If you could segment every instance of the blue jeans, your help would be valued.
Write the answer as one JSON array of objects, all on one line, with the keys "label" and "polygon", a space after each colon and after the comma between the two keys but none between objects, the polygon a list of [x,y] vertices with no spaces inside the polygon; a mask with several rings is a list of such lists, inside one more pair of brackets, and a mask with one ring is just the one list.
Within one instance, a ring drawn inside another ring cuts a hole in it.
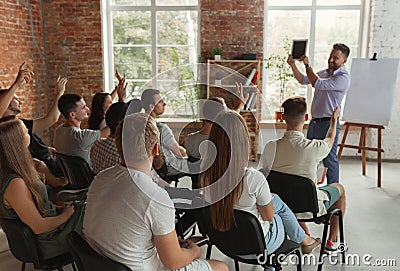
[{"label": "blue jeans", "polygon": [[[333,146],[330,152],[327,157],[323,159],[324,166],[328,168],[326,176],[327,176],[327,184],[335,183],[339,183],[339,164],[337,155],[337,151],[338,141],[340,130],[340,124],[338,121],[336,129],[336,134]],[[330,125],[330,121],[310,121],[308,128],[307,135],[307,139],[325,139],[328,130]]]},{"label": "blue jeans", "polygon": [[267,253],[270,254],[277,250],[282,244],[287,234],[291,240],[299,244],[306,238],[306,234],[297,221],[296,217],[286,204],[282,201],[278,195],[274,194],[274,196],[271,202],[274,206],[274,219],[270,223],[270,227],[268,232],[265,238],[267,250]]}]

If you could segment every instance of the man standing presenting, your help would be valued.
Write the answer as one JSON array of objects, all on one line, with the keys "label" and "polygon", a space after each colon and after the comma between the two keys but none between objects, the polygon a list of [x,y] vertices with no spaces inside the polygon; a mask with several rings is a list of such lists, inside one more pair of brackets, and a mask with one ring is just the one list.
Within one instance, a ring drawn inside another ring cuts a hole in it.
[{"label": "man standing presenting", "polygon": [[[315,89],[315,91],[311,107],[311,112],[312,118],[309,124],[307,135],[307,139],[324,139],[329,128],[332,114],[337,106],[340,108],[342,100],[348,89],[350,84],[350,76],[344,66],[350,53],[349,47],[344,44],[339,43],[334,44],[328,60],[328,68],[315,73],[309,63],[308,56],[302,56],[299,60],[305,65],[306,75],[303,75],[296,66],[295,61],[290,54],[287,61],[290,66],[296,79],[299,83],[304,85],[311,84]],[[324,166],[328,168],[327,173],[327,184],[339,182],[339,165],[337,155],[337,145],[340,129],[340,125],[338,121],[336,128],[336,135],[333,146],[327,157],[323,160]]]}]

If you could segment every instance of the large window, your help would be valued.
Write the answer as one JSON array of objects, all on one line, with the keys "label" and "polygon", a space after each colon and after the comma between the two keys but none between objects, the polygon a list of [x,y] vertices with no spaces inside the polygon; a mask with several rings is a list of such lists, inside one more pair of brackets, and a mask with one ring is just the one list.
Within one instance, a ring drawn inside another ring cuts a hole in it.
[{"label": "large window", "polygon": [[[170,104],[181,104],[180,97],[175,90],[180,78],[174,70],[178,66],[197,63],[198,57],[198,0],[103,0],[103,15],[105,82],[106,91],[111,91],[116,83],[114,74],[116,68],[121,74],[126,73],[128,85],[127,92],[128,99],[138,97],[143,89],[149,87],[161,89]],[[174,109],[169,106],[170,110]]]},{"label": "large window", "polygon": [[[265,42],[264,55],[267,58],[273,54],[280,55],[287,57],[287,50],[291,50],[292,39],[308,39],[307,54],[315,71],[327,68],[328,57],[333,44],[337,42],[344,43],[350,47],[351,53],[346,66],[349,71],[351,66],[351,59],[357,57],[366,57],[367,36],[365,35],[368,24],[368,13],[369,9],[368,0],[338,0],[334,1],[330,0],[266,0],[265,24]],[[280,98],[280,91],[281,85],[277,83],[274,75],[277,69],[271,68],[266,70],[263,78],[265,98],[269,110],[273,111],[279,108]],[[284,94],[284,98],[294,95],[300,95],[306,97],[308,102],[311,102],[312,96],[312,91],[310,86],[301,86],[292,77],[287,85],[287,90]],[[264,117],[268,117],[270,111],[264,110]],[[303,65],[298,65],[303,73],[306,74]]]}]

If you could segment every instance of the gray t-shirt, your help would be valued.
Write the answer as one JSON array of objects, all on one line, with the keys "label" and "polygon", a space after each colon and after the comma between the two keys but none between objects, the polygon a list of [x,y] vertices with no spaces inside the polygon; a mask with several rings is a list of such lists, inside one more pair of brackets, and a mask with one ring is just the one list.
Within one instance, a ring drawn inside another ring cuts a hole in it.
[{"label": "gray t-shirt", "polygon": [[84,159],[91,165],[90,154],[90,150],[92,146],[100,137],[100,131],[98,130],[81,129],[73,126],[65,127],[61,125],[56,128],[54,136],[54,146],[59,153],[74,156],[78,156]]},{"label": "gray t-shirt", "polygon": [[84,237],[91,247],[103,255],[126,265],[133,270],[166,270],[159,258],[153,242],[153,235],[163,235],[171,233],[174,229],[175,210],[167,192],[155,184],[149,176],[139,171],[128,169],[120,164],[100,172],[96,177],[89,188],[83,226]]},{"label": "gray t-shirt", "polygon": [[208,139],[208,135],[206,134],[201,134],[199,131],[197,132],[186,135],[188,136],[185,139],[185,145],[186,151],[189,157],[190,156],[198,159],[202,158],[201,157],[199,150],[200,145],[203,141]]},{"label": "gray t-shirt", "polygon": [[160,143],[162,151],[164,155],[166,164],[174,169],[179,172],[189,172],[187,160],[182,158],[177,157],[170,149],[174,144],[178,144],[172,132],[172,131],[166,124],[162,123],[158,123],[157,126],[158,126],[160,130],[161,138]]}]

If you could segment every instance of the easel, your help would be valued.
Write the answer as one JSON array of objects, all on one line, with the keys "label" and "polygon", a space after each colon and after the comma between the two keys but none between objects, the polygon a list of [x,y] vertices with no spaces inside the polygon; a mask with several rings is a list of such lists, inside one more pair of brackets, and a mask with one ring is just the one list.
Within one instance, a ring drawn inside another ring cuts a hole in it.
[{"label": "easel", "polygon": [[[381,187],[381,168],[382,152],[384,152],[381,145],[381,130],[385,128],[380,125],[376,125],[356,123],[347,122],[343,124],[346,126],[344,134],[341,143],[337,146],[339,146],[338,159],[340,159],[342,152],[343,148],[345,147],[349,148],[358,149],[358,153],[362,152],[362,174],[366,176],[366,151],[378,151],[378,174],[377,187]],[[349,129],[352,126],[361,128],[359,144],[358,146],[345,144],[345,140],[346,140]],[[366,146],[366,128],[374,128],[378,129],[377,142],[377,148],[371,147]]]}]

